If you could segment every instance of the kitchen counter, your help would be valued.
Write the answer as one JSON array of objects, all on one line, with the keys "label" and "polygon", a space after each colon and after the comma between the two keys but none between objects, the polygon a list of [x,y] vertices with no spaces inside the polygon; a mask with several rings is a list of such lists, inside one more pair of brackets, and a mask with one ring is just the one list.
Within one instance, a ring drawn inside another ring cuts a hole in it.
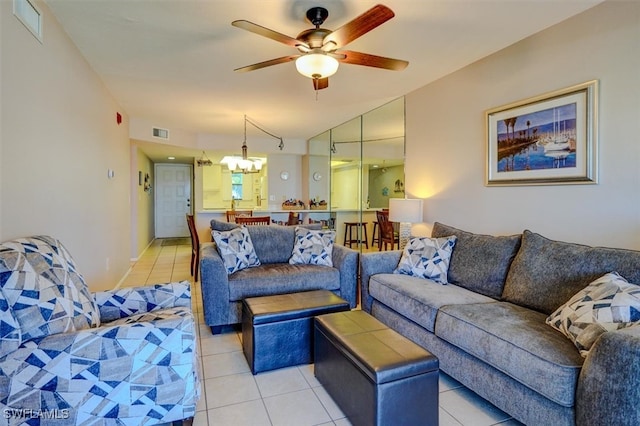
[{"label": "kitchen counter", "polygon": [[[324,210],[313,210],[309,209],[297,210],[292,210],[260,208],[237,208],[237,210],[252,210],[255,216],[266,215],[270,215],[272,220],[286,222],[288,215],[291,211],[301,214],[303,223],[308,223],[309,219],[318,220],[326,220],[333,219],[334,226],[336,231],[336,242],[343,244],[345,227],[344,222],[362,221],[367,222],[368,239],[370,245],[373,238],[373,223],[376,219],[375,212],[382,208],[373,208],[360,210],[355,208]],[[213,219],[226,221],[226,211],[230,209],[203,209],[196,212],[195,218],[196,226],[201,241],[211,241],[210,228],[210,221]],[[362,211],[362,219],[359,213]]]}]

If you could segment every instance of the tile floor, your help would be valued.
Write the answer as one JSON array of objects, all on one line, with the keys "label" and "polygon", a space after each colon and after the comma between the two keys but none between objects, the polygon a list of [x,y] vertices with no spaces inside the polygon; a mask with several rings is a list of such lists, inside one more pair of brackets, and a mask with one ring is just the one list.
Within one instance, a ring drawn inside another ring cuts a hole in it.
[{"label": "tile floor", "polygon": [[[193,422],[193,426],[291,425],[295,426],[312,425],[333,425],[342,426],[351,424],[314,377],[312,365],[305,365],[252,375],[242,352],[241,335],[233,331],[213,336],[203,321],[200,285],[195,282],[192,294],[193,308],[199,322],[199,340],[202,363],[202,396]],[[451,426],[472,426],[495,425],[514,426],[520,424],[445,374],[440,375],[440,425]],[[131,271],[123,281],[122,286],[131,286],[185,280],[194,281],[190,274],[190,245],[162,246],[162,240],[156,240],[132,266]]]}]

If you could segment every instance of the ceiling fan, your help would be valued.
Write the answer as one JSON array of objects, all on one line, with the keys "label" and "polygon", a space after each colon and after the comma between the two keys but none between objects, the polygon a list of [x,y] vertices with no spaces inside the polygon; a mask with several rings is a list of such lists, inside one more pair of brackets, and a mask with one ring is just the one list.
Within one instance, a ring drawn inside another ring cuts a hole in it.
[{"label": "ceiling fan", "polygon": [[336,72],[340,63],[360,65],[391,70],[403,70],[408,65],[407,61],[378,56],[349,50],[338,50],[370,31],[384,23],[395,16],[392,10],[383,5],[376,5],[370,9],[336,30],[332,31],[321,27],[328,16],[328,10],[322,7],[313,7],[307,11],[306,17],[315,27],[303,31],[294,38],[245,20],[237,20],[232,22],[233,26],[255,33],[295,48],[299,51],[299,54],[286,56],[235,69],[239,72],[251,71],[295,60],[297,70],[303,75],[312,79],[315,91],[328,88],[328,78]]}]

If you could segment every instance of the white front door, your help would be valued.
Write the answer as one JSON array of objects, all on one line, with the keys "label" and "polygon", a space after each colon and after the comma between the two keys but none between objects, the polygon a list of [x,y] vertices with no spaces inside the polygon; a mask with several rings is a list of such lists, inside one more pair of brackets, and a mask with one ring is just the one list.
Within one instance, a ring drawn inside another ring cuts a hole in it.
[{"label": "white front door", "polygon": [[155,164],[155,238],[187,237],[190,235],[186,220],[186,213],[191,213],[191,175],[192,167],[189,165],[173,164]]}]

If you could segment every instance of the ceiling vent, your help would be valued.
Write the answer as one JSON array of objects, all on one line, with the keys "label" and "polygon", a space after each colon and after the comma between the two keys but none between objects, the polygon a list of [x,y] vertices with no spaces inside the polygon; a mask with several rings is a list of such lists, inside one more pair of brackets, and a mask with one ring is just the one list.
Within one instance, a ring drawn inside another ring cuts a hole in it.
[{"label": "ceiling vent", "polygon": [[41,13],[32,2],[34,1],[26,0],[13,0],[13,13],[32,34],[42,43],[42,17]]},{"label": "ceiling vent", "polygon": [[153,136],[154,137],[167,140],[169,139],[169,129],[155,128],[156,127],[152,128],[153,134],[152,132]]}]

